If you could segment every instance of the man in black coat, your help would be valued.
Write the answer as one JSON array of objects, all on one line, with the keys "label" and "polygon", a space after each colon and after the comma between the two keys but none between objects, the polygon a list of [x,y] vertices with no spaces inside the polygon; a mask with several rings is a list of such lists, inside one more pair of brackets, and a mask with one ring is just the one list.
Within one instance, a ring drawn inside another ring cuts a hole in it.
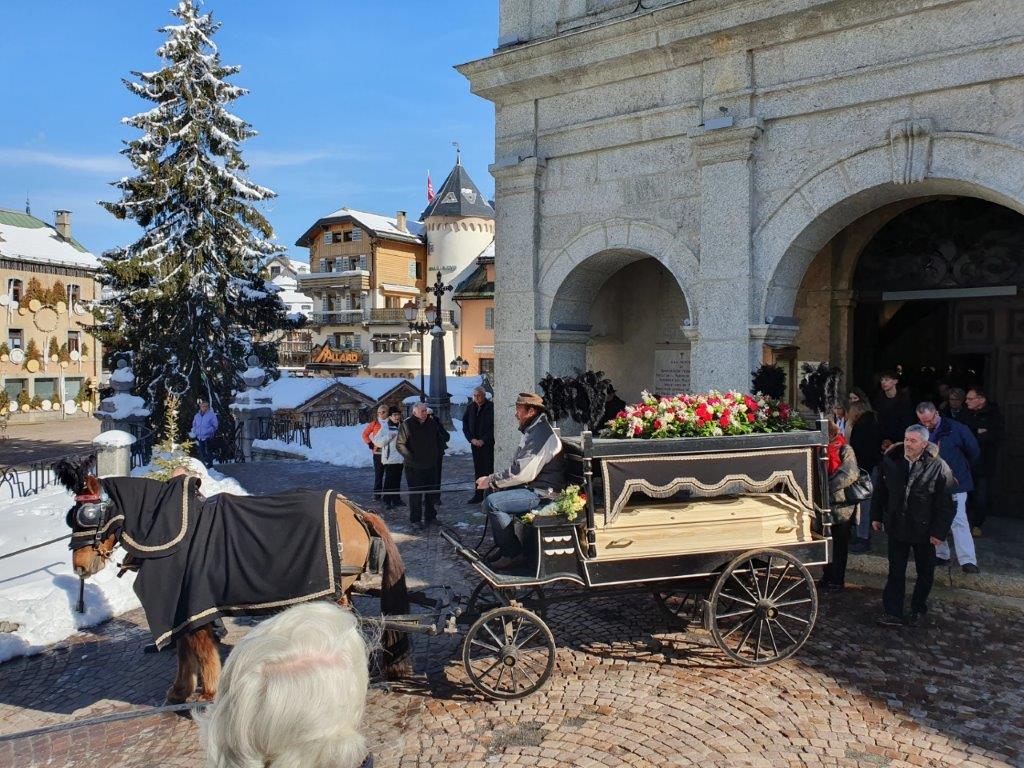
[{"label": "man in black coat", "polygon": [[[474,479],[494,473],[494,413],[493,404],[487,400],[485,390],[480,386],[473,390],[472,399],[465,411],[463,421],[463,432],[471,446],[474,470]],[[480,503],[484,497],[484,492],[476,488],[468,503]]]},{"label": "man in black coat", "polygon": [[997,405],[987,399],[987,394],[983,388],[976,386],[968,390],[965,401],[968,410],[962,421],[973,432],[981,451],[980,459],[973,468],[974,478],[974,488],[968,502],[968,515],[972,529],[972,535],[976,538],[982,534],[982,527],[991,508],[991,486],[994,481],[997,470],[999,449],[1004,435],[1004,422],[1003,417]]},{"label": "man in black coat", "polygon": [[[956,510],[951,494],[956,485],[950,468],[939,456],[938,446],[929,443],[929,431],[919,424],[906,428],[903,442],[892,445],[882,458],[879,481],[872,504],[872,528],[877,532],[885,530],[888,537],[889,572],[883,594],[884,613],[878,619],[879,624],[893,626],[903,623],[916,624],[927,611],[927,600],[933,583],[935,563],[935,549],[948,535]],[[911,600],[911,615],[904,620],[905,582],[907,561],[912,550],[914,555],[917,577]]]},{"label": "man in black coat", "polygon": [[404,460],[406,480],[409,491],[410,521],[421,527],[431,524],[436,518],[438,475],[441,457],[448,439],[439,433],[445,429],[436,418],[431,418],[426,403],[421,402],[414,405],[411,416],[403,421],[399,429],[396,445]]},{"label": "man in black coat", "polygon": [[882,439],[881,450],[887,450],[891,445],[900,441],[906,428],[917,421],[914,406],[907,395],[899,390],[899,379],[893,371],[885,371],[880,374],[880,385],[881,391],[874,399],[872,404],[878,415]]}]

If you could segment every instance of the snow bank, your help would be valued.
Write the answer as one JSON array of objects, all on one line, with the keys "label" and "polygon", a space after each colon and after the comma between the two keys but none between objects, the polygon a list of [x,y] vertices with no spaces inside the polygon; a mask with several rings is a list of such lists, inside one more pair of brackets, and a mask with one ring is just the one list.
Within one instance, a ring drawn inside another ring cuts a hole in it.
[{"label": "snow bank", "polygon": [[110,382],[129,383],[134,382],[135,378],[133,371],[130,367],[116,368],[110,375]]},{"label": "snow bank", "polygon": [[122,430],[111,430],[101,433],[92,440],[93,444],[105,447],[121,447],[130,446],[135,443],[136,438],[129,433]]},{"label": "snow bank", "polygon": [[[473,390],[477,387],[483,385],[484,376],[446,376],[447,389],[451,397],[452,402],[460,405],[465,404],[471,399]],[[409,405],[419,401],[419,395],[414,395],[404,399],[403,403]],[[429,394],[431,377],[427,374],[424,385],[425,391]],[[420,387],[419,376],[413,379],[414,386]],[[491,394],[487,392],[487,398],[491,400]]]},{"label": "snow bank", "polygon": [[272,397],[271,409],[275,410],[296,408],[314,396],[319,394],[333,384],[335,380],[329,377],[294,377],[287,375],[283,375],[278,379],[269,383],[264,387],[246,392],[252,402],[253,398]]},{"label": "snow bank", "polygon": [[[138,600],[133,590],[134,574],[128,573],[120,579],[116,578],[116,568],[109,565],[86,582],[85,603],[87,613],[80,615],[74,612],[80,582],[71,569],[71,555],[65,540],[0,561],[0,620],[20,624],[17,632],[0,634],[0,663],[18,656],[39,653],[45,646],[64,639],[83,628],[96,625],[112,617],[138,607]],[[29,498],[0,500],[0,555],[69,533],[65,520],[66,513],[74,504],[73,496],[59,486],[52,486]],[[222,492],[245,495],[245,490],[234,480],[215,472],[207,472],[197,460],[193,469],[202,479],[202,491],[207,496]],[[120,561],[124,552],[116,550],[114,559]]]},{"label": "snow bank", "polygon": [[[287,444],[280,440],[255,440],[252,447],[259,449],[267,449],[302,456],[309,460],[347,467],[372,467],[372,454],[362,439],[362,431],[366,425],[343,427],[328,427],[314,428],[310,430],[310,448],[298,443]],[[462,422],[453,419],[454,429],[445,455],[466,454],[470,452],[470,446],[462,432]]]}]

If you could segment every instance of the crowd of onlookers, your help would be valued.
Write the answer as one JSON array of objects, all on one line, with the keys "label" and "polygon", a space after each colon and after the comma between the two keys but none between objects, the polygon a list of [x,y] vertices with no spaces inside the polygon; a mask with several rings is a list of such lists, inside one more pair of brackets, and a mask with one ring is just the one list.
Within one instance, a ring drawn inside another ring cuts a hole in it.
[{"label": "crowd of onlookers", "polygon": [[[871,399],[861,388],[853,387],[844,401],[835,405],[830,422],[829,473],[833,512],[833,558],[819,584],[824,591],[843,590],[848,554],[868,551],[872,532],[887,531],[889,574],[883,600],[884,610],[880,624],[919,623],[925,613],[935,566],[949,564],[952,557],[948,539],[952,538],[957,563],[965,574],[980,572],[973,539],[980,537],[992,503],[991,491],[1003,435],[1003,420],[998,407],[980,384],[964,389],[939,382],[933,397],[914,402],[893,371],[881,373],[878,393]],[[916,560],[917,580],[909,616],[903,613],[905,571],[911,552]],[[873,493],[867,502],[851,502],[847,489],[859,480],[862,470],[870,477]]]}]

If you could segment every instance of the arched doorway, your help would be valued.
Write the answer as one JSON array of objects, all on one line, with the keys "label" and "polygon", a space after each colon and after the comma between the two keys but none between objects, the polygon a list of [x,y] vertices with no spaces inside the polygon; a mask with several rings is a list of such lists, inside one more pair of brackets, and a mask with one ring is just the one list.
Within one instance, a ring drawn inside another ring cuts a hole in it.
[{"label": "arched doorway", "polygon": [[603,370],[613,383],[620,396],[628,402],[636,402],[644,389],[661,394],[672,394],[689,389],[690,343],[686,336],[689,314],[686,300],[676,276],[657,259],[640,252],[613,250],[596,254],[577,265],[558,288],[551,305],[550,322],[553,334],[548,361],[550,371],[556,375],[571,375],[573,368]]},{"label": "arched doorway", "polygon": [[1006,423],[1006,437],[1001,451],[998,508],[1000,514],[1017,514],[1024,497],[1010,470],[1024,455],[1024,299],[1019,295],[1024,284],[1024,216],[996,203],[970,197],[928,197],[891,204],[866,214],[839,233],[813,259],[796,294],[794,313],[801,325],[796,340],[801,360],[831,360],[844,368],[848,385],[873,390],[880,370],[897,368],[913,402],[939,399],[939,383],[963,387],[982,385],[1002,410]]}]

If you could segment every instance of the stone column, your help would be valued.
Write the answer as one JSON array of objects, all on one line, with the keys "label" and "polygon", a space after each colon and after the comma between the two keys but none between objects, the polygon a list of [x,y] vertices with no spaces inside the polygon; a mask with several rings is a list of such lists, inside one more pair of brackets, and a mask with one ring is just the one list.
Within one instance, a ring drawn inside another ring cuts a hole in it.
[{"label": "stone column", "polygon": [[761,351],[750,338],[751,313],[752,217],[752,156],[755,142],[762,132],[761,120],[750,118],[727,127],[712,129],[701,126],[692,135],[695,157],[700,173],[701,203],[699,289],[693,292],[697,297],[696,318],[699,335],[692,351],[693,391],[735,388],[745,392],[749,387],[752,362],[760,357]]},{"label": "stone column", "polygon": [[237,392],[229,406],[239,426],[240,449],[245,462],[251,462],[253,458],[253,441],[260,438],[260,420],[272,418],[272,397],[261,393],[259,389],[266,383],[268,378],[265,371],[258,367],[256,358],[249,358],[249,368],[242,374],[243,388]]},{"label": "stone column", "polygon": [[96,448],[97,454],[97,461],[96,472],[98,477],[121,477],[130,475],[132,446],[136,442],[136,438],[127,432],[119,430],[108,430],[95,437],[92,441]]},{"label": "stone column", "polygon": [[535,390],[540,376],[536,354],[536,309],[539,200],[540,181],[545,168],[544,160],[534,157],[504,159],[491,166],[490,170],[495,179],[496,215],[496,285],[501,286],[495,296],[495,396],[496,468],[508,462],[518,442],[515,425],[514,406],[517,393]]},{"label": "stone column", "polygon": [[830,360],[842,370],[845,387],[847,391],[855,385],[853,369],[854,313],[857,305],[856,291],[848,290],[832,290],[830,320]]}]

